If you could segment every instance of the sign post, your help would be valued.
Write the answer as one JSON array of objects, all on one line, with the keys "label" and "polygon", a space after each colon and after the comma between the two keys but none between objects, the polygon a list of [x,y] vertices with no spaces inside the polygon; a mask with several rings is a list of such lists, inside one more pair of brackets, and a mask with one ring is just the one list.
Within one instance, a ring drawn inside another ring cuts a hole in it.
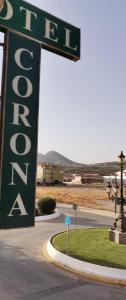
[{"label": "sign post", "polygon": [[76,225],[77,224],[76,219],[76,214],[78,206],[77,204],[73,204],[74,216],[74,224]]},{"label": "sign post", "polygon": [[66,216],[64,222],[65,220],[65,225],[67,225],[67,242],[66,253],[68,256],[69,252],[69,225],[71,225],[71,220],[70,216]]}]

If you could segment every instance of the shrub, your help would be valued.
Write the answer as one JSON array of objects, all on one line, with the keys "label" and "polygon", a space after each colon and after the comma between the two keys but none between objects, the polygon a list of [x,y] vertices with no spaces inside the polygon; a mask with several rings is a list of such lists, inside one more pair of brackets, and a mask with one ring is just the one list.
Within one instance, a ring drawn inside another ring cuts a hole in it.
[{"label": "shrub", "polygon": [[56,207],[56,200],[48,196],[47,196],[45,197],[44,197],[38,200],[38,208],[40,212],[40,214],[49,214],[53,213]]},{"label": "shrub", "polygon": [[54,185],[56,185],[60,184],[60,181],[56,179],[55,181],[54,179]]}]

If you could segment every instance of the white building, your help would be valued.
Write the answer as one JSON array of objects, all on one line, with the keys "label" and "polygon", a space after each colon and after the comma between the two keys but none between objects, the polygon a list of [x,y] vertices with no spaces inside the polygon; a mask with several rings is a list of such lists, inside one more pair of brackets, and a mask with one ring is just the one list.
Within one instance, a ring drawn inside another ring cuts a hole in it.
[{"label": "white building", "polygon": [[82,184],[81,177],[81,176],[74,175],[74,179],[73,177],[72,182],[74,184],[80,184],[78,185]]},{"label": "white building", "polygon": [[[121,172],[119,171],[114,174],[116,175],[107,176],[103,176],[104,180],[104,183],[107,184],[107,182],[112,182],[110,183],[116,182],[114,181],[120,182],[121,176]],[[125,185],[126,183],[126,170],[124,170],[123,173],[123,181]]]}]

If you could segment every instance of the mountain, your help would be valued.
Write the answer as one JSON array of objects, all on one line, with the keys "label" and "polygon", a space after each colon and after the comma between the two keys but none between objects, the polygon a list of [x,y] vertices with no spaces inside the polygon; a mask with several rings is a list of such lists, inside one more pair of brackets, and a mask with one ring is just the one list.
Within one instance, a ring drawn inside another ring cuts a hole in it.
[{"label": "mountain", "polygon": [[[100,163],[92,164],[85,164],[77,163],[67,158],[59,153],[55,151],[49,151],[44,155],[40,153],[38,153],[38,163],[46,163],[55,164],[60,166],[64,168],[65,171],[78,174],[81,173],[97,173],[100,175],[107,175],[116,174],[114,173],[120,170],[120,166],[118,162],[115,161],[111,162]],[[126,169],[126,165],[125,163],[125,167]]]},{"label": "mountain", "polygon": [[38,163],[46,163],[47,162],[46,157],[46,155],[39,153],[38,154],[37,159]]},{"label": "mountain", "polygon": [[73,161],[69,159],[55,151],[50,151],[45,154],[45,155],[38,153],[38,162],[41,163],[49,163],[58,165],[66,167],[76,167],[83,166],[83,164],[80,164]]}]

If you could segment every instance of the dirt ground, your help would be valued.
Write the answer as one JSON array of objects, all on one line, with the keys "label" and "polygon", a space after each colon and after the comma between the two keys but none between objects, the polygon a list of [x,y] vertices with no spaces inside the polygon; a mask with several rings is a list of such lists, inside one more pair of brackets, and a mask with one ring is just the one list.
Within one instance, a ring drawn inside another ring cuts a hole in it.
[{"label": "dirt ground", "polygon": [[92,208],[102,209],[109,210],[114,210],[114,203],[113,203],[109,200],[108,199],[106,191],[104,184],[100,185],[90,185],[92,184],[81,187],[76,187],[68,186],[58,187],[54,186],[44,187],[46,186],[36,188],[36,198],[39,199],[43,197],[44,196],[50,196],[56,199],[57,202],[62,203],[72,204],[75,203],[81,206]]}]

